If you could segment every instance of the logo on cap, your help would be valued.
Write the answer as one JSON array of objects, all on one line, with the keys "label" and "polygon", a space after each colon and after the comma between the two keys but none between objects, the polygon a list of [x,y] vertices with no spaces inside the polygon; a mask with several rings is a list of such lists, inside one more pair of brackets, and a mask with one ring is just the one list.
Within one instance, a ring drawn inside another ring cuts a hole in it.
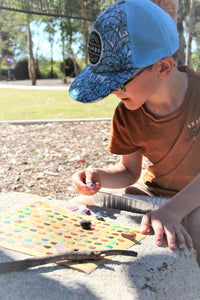
[{"label": "logo on cap", "polygon": [[102,51],[102,42],[100,34],[96,31],[93,30],[90,35],[89,37],[88,46],[88,53],[90,64],[94,66],[98,64],[100,62]]}]

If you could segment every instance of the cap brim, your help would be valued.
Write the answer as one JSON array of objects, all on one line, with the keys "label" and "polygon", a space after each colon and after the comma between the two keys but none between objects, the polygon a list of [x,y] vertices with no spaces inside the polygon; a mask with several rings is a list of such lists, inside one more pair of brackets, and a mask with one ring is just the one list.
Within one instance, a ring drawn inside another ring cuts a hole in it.
[{"label": "cap brim", "polygon": [[138,71],[138,68],[131,69],[114,72],[95,73],[90,65],[88,65],[76,78],[71,85],[69,91],[70,96],[74,99],[81,102],[85,103],[94,102],[106,97],[114,91],[124,82],[134,74],[134,73]]}]

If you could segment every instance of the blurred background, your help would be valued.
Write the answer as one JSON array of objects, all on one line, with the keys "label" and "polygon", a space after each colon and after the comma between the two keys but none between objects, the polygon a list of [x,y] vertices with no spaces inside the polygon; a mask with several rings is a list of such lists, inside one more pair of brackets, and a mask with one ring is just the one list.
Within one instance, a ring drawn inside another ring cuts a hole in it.
[{"label": "blurred background", "polygon": [[[0,1],[0,81],[8,80],[8,66],[6,62],[6,58],[11,57],[14,75],[10,80],[22,80],[31,79],[34,86],[37,79],[51,79],[60,78],[65,82],[74,77],[85,67],[88,62],[87,57],[87,44],[88,36],[94,21],[103,10],[115,1],[105,0],[106,1],[92,0],[59,0],[55,1],[51,0],[19,1],[8,0],[4,1]],[[180,40],[180,46],[177,63],[190,65],[197,71],[200,67],[200,0],[179,0],[176,19]]]}]

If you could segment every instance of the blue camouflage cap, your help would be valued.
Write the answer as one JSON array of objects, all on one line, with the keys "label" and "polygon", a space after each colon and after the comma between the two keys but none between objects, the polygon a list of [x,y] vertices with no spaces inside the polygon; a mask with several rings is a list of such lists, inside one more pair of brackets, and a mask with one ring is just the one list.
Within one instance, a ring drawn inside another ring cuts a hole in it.
[{"label": "blue camouflage cap", "polygon": [[73,82],[70,87],[69,93],[72,98],[78,101],[86,103],[97,101],[107,96],[117,89],[124,82],[141,68],[151,65],[165,57],[171,56],[176,52],[179,47],[179,39],[176,25],[171,16],[150,0],[121,0],[106,9],[96,20],[93,26],[89,37],[88,46],[89,64],[76,78]]}]

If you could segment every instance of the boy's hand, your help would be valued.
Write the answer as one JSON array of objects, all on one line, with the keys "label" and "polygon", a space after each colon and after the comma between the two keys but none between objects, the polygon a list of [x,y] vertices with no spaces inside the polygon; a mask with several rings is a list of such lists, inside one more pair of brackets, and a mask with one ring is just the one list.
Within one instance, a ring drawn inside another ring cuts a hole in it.
[{"label": "boy's hand", "polygon": [[99,176],[97,171],[98,170],[90,168],[92,169],[87,169],[80,171],[76,173],[72,176],[72,184],[78,193],[79,192],[80,194],[89,195],[93,195],[99,191],[101,187],[101,185],[99,181]]},{"label": "boy's hand", "polygon": [[162,246],[163,242],[163,235],[165,234],[166,236],[168,245],[171,250],[174,250],[176,247],[176,243],[177,243],[180,249],[184,250],[186,248],[186,244],[189,248],[193,248],[193,243],[191,237],[182,225],[181,222],[178,221],[176,216],[175,215],[173,211],[172,213],[169,209],[162,207],[157,210],[153,212],[147,214],[143,216],[141,224],[140,232],[146,234],[150,226],[153,228],[155,235],[155,241],[158,246]]}]

